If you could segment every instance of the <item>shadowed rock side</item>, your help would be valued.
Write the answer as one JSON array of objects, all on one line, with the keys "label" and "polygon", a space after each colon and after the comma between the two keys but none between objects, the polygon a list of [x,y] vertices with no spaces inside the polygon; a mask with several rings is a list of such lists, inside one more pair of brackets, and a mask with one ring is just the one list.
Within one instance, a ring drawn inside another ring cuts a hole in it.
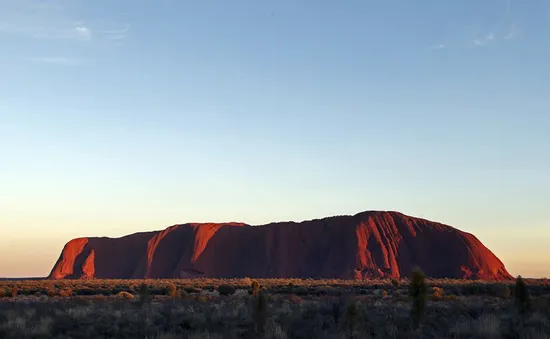
[{"label": "shadowed rock side", "polygon": [[511,278],[501,261],[474,236],[446,225],[408,216],[395,212],[365,212],[352,216],[340,216],[301,222],[285,222],[256,226],[237,223],[176,225],[159,232],[138,233],[119,238],[81,238],[73,240],[66,244],[49,277],[54,279],[73,278],[175,278],[198,277],[246,277],[354,278],[397,277],[408,276],[413,267],[420,266],[428,277],[500,280]]}]

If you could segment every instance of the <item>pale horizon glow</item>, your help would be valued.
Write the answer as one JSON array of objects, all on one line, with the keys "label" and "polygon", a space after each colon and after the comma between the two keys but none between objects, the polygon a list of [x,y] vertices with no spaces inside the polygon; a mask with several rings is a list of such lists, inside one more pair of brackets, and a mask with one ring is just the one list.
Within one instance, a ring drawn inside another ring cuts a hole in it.
[{"label": "pale horizon glow", "polygon": [[549,110],[550,61],[550,3],[546,0],[435,1],[393,3],[367,0],[305,2],[284,0],[274,2],[205,0],[196,2],[85,1],[0,0],[0,75],[0,277],[35,277],[48,275],[68,239],[87,236],[119,236],[189,222],[243,222],[254,225],[277,221],[296,221],[375,210],[390,210],[447,224],[475,235],[502,260],[512,276],[550,277],[550,118]]}]

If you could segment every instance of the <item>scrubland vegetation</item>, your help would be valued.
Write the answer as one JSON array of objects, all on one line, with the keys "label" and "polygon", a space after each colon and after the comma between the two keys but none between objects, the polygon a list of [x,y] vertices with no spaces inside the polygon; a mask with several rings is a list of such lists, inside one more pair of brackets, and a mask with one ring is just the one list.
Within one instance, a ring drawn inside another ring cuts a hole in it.
[{"label": "scrubland vegetation", "polygon": [[550,338],[550,280],[522,280],[503,282],[491,282],[425,279],[422,272],[413,272],[411,279],[365,280],[236,279],[130,280],[52,280],[0,281],[0,338],[207,338],[211,339],[242,338],[508,338]]}]

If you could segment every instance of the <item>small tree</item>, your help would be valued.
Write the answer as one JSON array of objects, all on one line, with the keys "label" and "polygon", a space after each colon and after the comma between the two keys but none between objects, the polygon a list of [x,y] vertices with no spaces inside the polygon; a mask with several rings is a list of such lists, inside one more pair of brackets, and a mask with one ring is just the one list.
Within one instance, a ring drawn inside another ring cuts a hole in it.
[{"label": "small tree", "polygon": [[255,280],[253,282],[252,280],[252,285],[253,295],[254,297],[258,297],[260,289],[260,287],[259,283]]},{"label": "small tree", "polygon": [[527,285],[521,276],[518,276],[516,280],[514,292],[515,302],[518,309],[520,313],[525,313],[529,311],[531,305],[529,293]]},{"label": "small tree", "polygon": [[412,308],[411,313],[412,317],[415,327],[418,327],[422,319],[424,314],[427,294],[427,287],[425,283],[425,278],[424,274],[420,268],[415,268],[412,272],[412,278],[410,283],[409,292],[412,299]]},{"label": "small tree", "polygon": [[257,297],[254,299],[253,317],[255,328],[255,332],[258,334],[265,332],[265,328],[267,321],[267,296],[265,291],[263,290],[258,291]]}]

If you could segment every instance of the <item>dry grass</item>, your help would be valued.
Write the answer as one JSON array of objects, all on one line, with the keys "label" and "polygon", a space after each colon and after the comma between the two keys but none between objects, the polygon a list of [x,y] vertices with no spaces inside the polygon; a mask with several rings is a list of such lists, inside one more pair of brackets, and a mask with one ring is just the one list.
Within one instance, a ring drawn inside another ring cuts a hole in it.
[{"label": "dry grass", "polygon": [[[251,338],[289,339],[300,338],[396,338],[548,338],[550,334],[550,290],[547,281],[527,281],[533,301],[533,311],[527,315],[519,315],[514,306],[512,283],[479,282],[448,280],[427,280],[431,292],[426,307],[425,316],[419,329],[413,328],[410,315],[411,303],[407,295],[408,281],[374,280],[368,281],[338,280],[258,279],[267,295],[267,307],[258,328],[257,299],[251,295],[251,279],[218,279],[168,280],[142,280],[0,281],[0,291],[6,291],[0,301],[0,338],[208,338],[212,339]],[[357,306],[350,326],[349,305],[353,302]],[[139,290],[142,283],[147,286],[146,292]],[[11,297],[14,287],[18,292],[15,297]],[[143,298],[140,293],[147,293],[148,298]],[[221,285],[223,294],[218,292]]]}]

